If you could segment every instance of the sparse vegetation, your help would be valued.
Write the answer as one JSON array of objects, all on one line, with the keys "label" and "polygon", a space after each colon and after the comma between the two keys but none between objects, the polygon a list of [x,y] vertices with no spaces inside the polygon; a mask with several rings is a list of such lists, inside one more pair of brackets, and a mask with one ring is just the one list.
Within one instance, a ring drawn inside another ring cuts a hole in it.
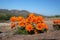
[{"label": "sparse vegetation", "polygon": [[53,28],[56,30],[60,30],[60,19],[58,20],[53,20]]}]

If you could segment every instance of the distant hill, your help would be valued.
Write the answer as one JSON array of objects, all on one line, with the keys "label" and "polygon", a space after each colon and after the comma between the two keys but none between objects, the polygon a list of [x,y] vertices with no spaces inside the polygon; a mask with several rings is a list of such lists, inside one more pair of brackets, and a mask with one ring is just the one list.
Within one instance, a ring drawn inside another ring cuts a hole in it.
[{"label": "distant hill", "polygon": [[1,13],[6,14],[11,14],[16,16],[19,15],[23,16],[28,14],[31,13],[25,10],[20,10],[22,11],[16,10],[10,10],[4,9],[0,9],[0,15]]},{"label": "distant hill", "polygon": [[[26,10],[12,10],[4,9],[0,9],[0,19],[5,20],[3,19],[7,19],[7,20],[12,16],[22,16],[27,17],[27,15],[31,13],[32,12],[30,12]],[[36,15],[41,15],[39,14],[33,13]]]}]

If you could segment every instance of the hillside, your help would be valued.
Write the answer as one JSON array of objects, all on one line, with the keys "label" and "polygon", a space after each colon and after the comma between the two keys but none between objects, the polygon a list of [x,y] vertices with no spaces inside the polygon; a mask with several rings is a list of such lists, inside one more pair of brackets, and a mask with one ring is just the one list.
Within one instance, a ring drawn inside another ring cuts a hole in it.
[{"label": "hillside", "polygon": [[[26,10],[12,10],[4,9],[0,9],[0,20],[7,20],[12,16],[22,16],[27,17],[28,14],[30,13],[32,13]],[[36,15],[41,15],[39,14],[33,13]]]},{"label": "hillside", "polygon": [[12,10],[4,9],[0,9],[0,17],[3,16],[7,17],[10,16],[20,16],[18,15],[23,16],[24,16],[24,17],[28,15],[30,12],[29,12],[25,10],[20,10],[22,11],[16,10]]}]

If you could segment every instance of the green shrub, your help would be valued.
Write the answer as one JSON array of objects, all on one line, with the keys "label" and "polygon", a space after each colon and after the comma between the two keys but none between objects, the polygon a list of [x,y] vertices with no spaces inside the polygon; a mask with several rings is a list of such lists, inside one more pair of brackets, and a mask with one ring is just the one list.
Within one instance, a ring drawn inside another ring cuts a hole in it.
[{"label": "green shrub", "polygon": [[60,25],[56,24],[57,25],[53,25],[54,30],[60,30]]},{"label": "green shrub", "polygon": [[15,33],[16,34],[22,34],[27,35],[28,34],[26,30],[22,28],[20,28],[18,27]]}]

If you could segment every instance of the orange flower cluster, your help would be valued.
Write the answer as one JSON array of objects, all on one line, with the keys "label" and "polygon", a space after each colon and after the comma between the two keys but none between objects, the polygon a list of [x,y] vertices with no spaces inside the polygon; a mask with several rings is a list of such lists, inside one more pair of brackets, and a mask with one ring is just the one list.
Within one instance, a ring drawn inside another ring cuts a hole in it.
[{"label": "orange flower cluster", "polygon": [[54,19],[53,22],[55,24],[60,24],[60,20],[58,19]]},{"label": "orange flower cluster", "polygon": [[11,23],[12,22],[15,22],[16,21],[16,17],[14,16],[10,18]]},{"label": "orange flower cluster", "polygon": [[15,23],[11,23],[11,28],[14,28],[15,27]]},{"label": "orange flower cluster", "polygon": [[32,29],[33,31],[33,28],[31,24],[27,24],[29,25],[26,25],[25,29],[30,32]]},{"label": "orange flower cluster", "polygon": [[[33,32],[37,33],[37,30],[41,30],[45,29],[48,30],[48,28],[46,24],[45,24],[42,16],[36,16],[32,13],[30,14],[29,15],[25,20],[25,18],[21,16],[17,17],[14,16],[10,18],[11,23],[12,21],[11,28],[12,28],[16,26],[17,25],[20,27],[25,28],[25,30],[29,32],[33,30],[36,30]],[[16,23],[18,24],[13,24]]]}]

